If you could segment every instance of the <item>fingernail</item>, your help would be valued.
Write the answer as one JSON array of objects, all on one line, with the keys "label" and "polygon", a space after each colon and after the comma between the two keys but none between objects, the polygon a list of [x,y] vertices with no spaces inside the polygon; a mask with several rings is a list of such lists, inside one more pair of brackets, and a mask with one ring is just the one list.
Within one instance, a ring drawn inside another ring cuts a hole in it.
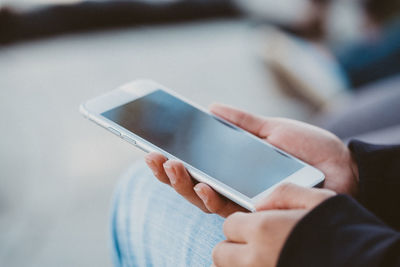
[{"label": "fingernail", "polygon": [[145,158],[145,161],[149,167],[153,170],[153,173],[156,169],[156,166],[154,161],[148,158]]},{"label": "fingernail", "polygon": [[167,161],[163,163],[164,168],[170,170],[172,168],[171,164],[169,160],[167,160]]},{"label": "fingernail", "polygon": [[148,159],[146,156],[145,161],[149,166],[155,166],[155,165],[154,161],[149,158]]},{"label": "fingernail", "polygon": [[194,189],[196,193],[204,203],[206,203],[208,199],[206,194],[203,191],[199,185],[196,185],[194,188]]},{"label": "fingernail", "polygon": [[177,181],[175,169],[171,166],[171,162],[167,161],[163,164],[165,170],[168,172],[168,176],[170,180],[171,184],[176,184],[176,179]]}]

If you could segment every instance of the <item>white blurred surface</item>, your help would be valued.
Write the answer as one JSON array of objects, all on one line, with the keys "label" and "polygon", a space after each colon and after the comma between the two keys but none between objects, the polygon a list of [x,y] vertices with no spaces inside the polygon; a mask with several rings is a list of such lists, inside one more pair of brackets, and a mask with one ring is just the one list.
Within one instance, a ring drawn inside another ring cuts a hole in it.
[{"label": "white blurred surface", "polygon": [[266,19],[269,21],[274,21],[275,23],[295,25],[298,23],[302,23],[307,17],[311,8],[312,8],[311,1],[307,0],[281,0],[277,1],[273,0],[233,0],[236,4],[238,6],[253,16]]},{"label": "white blurred surface", "polygon": [[120,173],[131,163],[142,158],[143,153],[81,117],[77,110],[80,102],[112,89],[121,84],[136,78],[151,78],[175,90],[194,101],[204,105],[220,101],[266,115],[278,115],[305,119],[306,111],[298,104],[282,98],[274,89],[274,85],[265,69],[253,51],[252,32],[243,21],[220,21],[214,22],[152,28],[140,28],[82,35],[73,35],[0,48],[0,119],[2,123],[0,137],[0,266],[110,266],[108,243],[108,226],[110,202],[112,191]]},{"label": "white blurred surface", "polygon": [[[28,9],[38,7],[45,5],[60,4],[75,4],[81,2],[110,2],[114,0],[0,0],[0,8],[2,4],[3,5],[11,6],[17,8],[24,9]],[[181,0],[131,0],[134,1],[140,1],[150,3],[164,3],[180,1]]]}]

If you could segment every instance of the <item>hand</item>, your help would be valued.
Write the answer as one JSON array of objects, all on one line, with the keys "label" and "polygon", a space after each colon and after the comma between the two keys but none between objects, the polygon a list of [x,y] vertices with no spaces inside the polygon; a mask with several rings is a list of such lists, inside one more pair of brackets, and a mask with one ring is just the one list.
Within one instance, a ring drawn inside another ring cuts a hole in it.
[{"label": "hand", "polygon": [[[251,266],[259,266],[268,267],[277,265],[280,253],[289,235],[296,224],[312,209],[325,200],[335,195],[334,191],[323,189],[311,189],[302,187],[292,184],[283,184],[275,189],[271,195],[258,207],[258,212],[252,213],[248,213],[238,212],[233,214],[226,219],[223,226],[223,230],[227,240],[221,242],[214,248],[212,256],[213,260],[213,266],[218,267]],[[260,211],[264,209],[270,209],[265,211]]]},{"label": "hand", "polygon": [[[234,108],[222,105],[211,105],[211,112],[218,116],[223,118],[277,147],[302,160],[322,171],[326,177],[323,187],[333,190],[339,193],[345,193],[353,195],[357,193],[358,174],[356,165],[348,148],[336,136],[329,132],[314,126],[294,120],[279,118],[264,118],[250,114]],[[192,203],[201,209],[206,212],[216,213],[223,217],[227,217],[232,213],[244,209],[215,192],[212,188],[202,182],[195,185],[195,181],[190,176],[182,164],[174,160],[169,160],[160,154],[156,153],[150,153],[146,158],[146,162],[152,170],[154,174],[160,181],[170,185],[180,194]]]}]

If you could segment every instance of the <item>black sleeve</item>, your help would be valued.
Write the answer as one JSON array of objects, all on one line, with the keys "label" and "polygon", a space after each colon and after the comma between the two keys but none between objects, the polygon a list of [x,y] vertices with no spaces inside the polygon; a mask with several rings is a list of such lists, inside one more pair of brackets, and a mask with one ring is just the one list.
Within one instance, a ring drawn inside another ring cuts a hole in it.
[{"label": "black sleeve", "polygon": [[359,171],[359,193],[357,197],[360,203],[369,210],[390,226],[398,230],[400,229],[400,146],[395,146],[373,145],[357,141],[352,141],[349,146],[357,163]]},{"label": "black sleeve", "polygon": [[278,267],[303,266],[311,267],[316,266],[332,267],[355,266],[380,266],[385,267],[400,266],[400,234],[388,226],[350,197],[343,195],[338,195],[327,200],[314,209],[299,222],[289,236],[281,252],[278,263]]}]

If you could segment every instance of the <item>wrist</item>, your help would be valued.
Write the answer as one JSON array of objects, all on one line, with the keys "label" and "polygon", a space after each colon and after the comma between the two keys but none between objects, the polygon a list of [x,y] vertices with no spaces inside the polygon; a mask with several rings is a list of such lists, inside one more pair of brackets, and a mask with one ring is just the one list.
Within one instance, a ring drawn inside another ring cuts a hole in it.
[{"label": "wrist", "polygon": [[352,173],[352,179],[355,186],[355,187],[353,190],[351,195],[354,197],[357,197],[358,191],[359,177],[359,173],[358,166],[353,153],[348,147],[347,149],[349,157],[349,167]]},{"label": "wrist", "polygon": [[353,174],[354,177],[358,185],[359,179],[359,172],[357,163],[354,156],[352,152],[350,150],[350,166],[352,170]]}]

